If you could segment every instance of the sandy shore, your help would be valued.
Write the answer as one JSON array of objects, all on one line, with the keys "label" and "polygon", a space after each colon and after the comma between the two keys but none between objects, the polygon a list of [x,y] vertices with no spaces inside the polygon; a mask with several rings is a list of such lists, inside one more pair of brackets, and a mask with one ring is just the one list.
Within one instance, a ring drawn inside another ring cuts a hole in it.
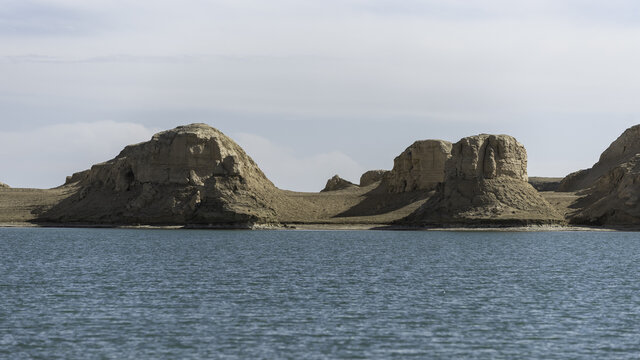
[{"label": "sandy shore", "polygon": [[601,227],[558,225],[539,225],[504,227],[495,226],[491,227],[432,227],[426,228],[394,226],[383,224],[347,224],[325,223],[291,224],[276,224],[258,225],[250,227],[237,227],[184,225],[166,225],[162,226],[144,225],[111,225],[55,224],[36,224],[27,222],[0,223],[0,228],[106,228],[129,229],[152,229],[173,230],[182,229],[205,230],[274,230],[297,231],[319,231],[352,230],[356,231],[367,230],[390,231],[440,231],[463,232],[538,232],[583,231],[595,232],[606,231],[640,231],[640,227],[611,227],[607,228]]}]

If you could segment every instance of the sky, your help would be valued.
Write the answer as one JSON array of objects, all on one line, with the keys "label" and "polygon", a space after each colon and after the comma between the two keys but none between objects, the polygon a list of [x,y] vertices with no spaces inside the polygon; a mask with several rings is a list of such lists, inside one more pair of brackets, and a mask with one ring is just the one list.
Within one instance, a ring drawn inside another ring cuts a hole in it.
[{"label": "sky", "polygon": [[50,188],[63,184],[66,176],[115,157],[125,145],[149,140],[155,132],[200,121],[219,129],[240,144],[279,188],[318,192],[334,173],[357,183],[361,174],[368,169],[392,169],[394,157],[416,140],[441,139],[455,142],[466,136],[482,133],[510,134],[527,147],[530,176],[562,176],[595,163],[601,152],[627,128],[640,122],[640,2],[617,0],[600,1],[584,0],[217,0],[0,0],[0,180],[14,187]]}]

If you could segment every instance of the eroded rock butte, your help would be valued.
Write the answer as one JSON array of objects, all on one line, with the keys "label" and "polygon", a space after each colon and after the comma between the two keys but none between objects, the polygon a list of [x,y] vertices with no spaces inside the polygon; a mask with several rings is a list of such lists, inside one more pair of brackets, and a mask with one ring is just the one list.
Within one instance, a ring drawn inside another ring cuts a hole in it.
[{"label": "eroded rock butte", "polygon": [[429,199],[420,209],[402,221],[402,223],[416,225],[458,224],[462,225],[479,224],[517,224],[552,223],[562,222],[562,216],[527,183],[527,155],[524,146],[511,136],[483,134],[464,138],[452,146],[451,157],[446,161],[444,182],[439,185],[434,196]]},{"label": "eroded rock butte", "polygon": [[253,161],[236,143],[219,131],[205,124],[191,124],[155,134],[150,141],[128,146],[114,159],[95,165],[90,169],[67,178],[67,186],[76,186],[79,190],[76,194],[41,216],[41,221],[92,223],[197,224],[249,224],[257,222],[268,222],[275,219],[275,212],[268,204],[269,195],[275,188]]},{"label": "eroded rock butte", "polygon": [[384,176],[384,182],[389,192],[394,193],[408,192],[419,190],[433,190],[439,183],[443,181],[445,173],[445,164],[451,155],[452,143],[441,140],[422,140],[415,142],[402,153],[394,159],[394,164],[393,169]]}]

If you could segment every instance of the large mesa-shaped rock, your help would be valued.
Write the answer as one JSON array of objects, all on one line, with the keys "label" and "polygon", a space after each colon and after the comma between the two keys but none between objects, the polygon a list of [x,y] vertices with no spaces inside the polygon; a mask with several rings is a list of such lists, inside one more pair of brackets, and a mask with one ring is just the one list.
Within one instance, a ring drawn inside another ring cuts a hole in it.
[{"label": "large mesa-shaped rock", "polygon": [[369,170],[362,174],[360,178],[359,185],[362,187],[367,186],[382,180],[389,172],[388,170]]},{"label": "large mesa-shaped rock", "polygon": [[114,159],[95,165],[91,169],[68,177],[66,186],[78,187],[78,192],[43,215],[39,221],[73,222],[109,224],[191,224],[234,225],[274,221],[275,213],[269,202],[269,195],[276,189],[254,162],[236,143],[219,131],[205,124],[191,124],[155,134],[150,141],[128,146]]},{"label": "large mesa-shaped rock", "polygon": [[423,190],[427,191],[435,189],[438,183],[443,181],[445,173],[445,164],[451,153],[452,143],[441,140],[422,140],[415,142],[411,145],[402,153],[394,159],[394,165],[392,170],[385,175],[384,182],[389,192],[396,193],[407,192],[419,190]]},{"label": "large mesa-shaped rock", "polygon": [[417,211],[402,221],[407,225],[434,226],[451,224],[470,225],[488,225],[492,224],[517,225],[561,222],[562,218],[550,204],[540,196],[536,190],[527,182],[527,155],[524,146],[511,136],[483,134],[464,138],[453,145],[451,158],[446,162],[444,182],[438,186],[435,194]]},{"label": "large mesa-shaped rock", "polygon": [[576,191],[588,188],[595,184],[599,178],[608,173],[613,169],[621,165],[634,158],[636,154],[640,153],[640,125],[635,125],[627,130],[617,139],[602,153],[598,162],[594,164],[592,168],[575,172],[570,174],[561,181],[558,191]]},{"label": "large mesa-shaped rock", "polygon": [[341,190],[353,187],[357,186],[356,185],[342,178],[338,175],[334,175],[333,177],[328,180],[326,184],[324,189],[320,192],[324,192]]}]

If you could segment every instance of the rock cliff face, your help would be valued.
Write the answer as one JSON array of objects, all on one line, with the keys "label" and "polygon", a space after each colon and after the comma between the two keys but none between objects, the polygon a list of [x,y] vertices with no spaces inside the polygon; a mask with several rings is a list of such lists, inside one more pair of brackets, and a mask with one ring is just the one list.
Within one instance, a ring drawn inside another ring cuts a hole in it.
[{"label": "rock cliff face", "polygon": [[570,217],[570,222],[577,224],[600,225],[640,225],[640,124],[628,129],[603,152],[599,160],[592,168],[574,173],[562,180],[561,190],[569,191],[582,190],[578,193],[584,196],[575,203],[573,207],[578,209]]},{"label": "rock cliff face", "polygon": [[67,178],[67,186],[79,187],[78,193],[44,214],[40,221],[98,223],[111,224],[115,223],[170,224],[248,224],[273,221],[276,212],[269,206],[269,194],[276,189],[252,160],[236,143],[219,131],[205,124],[191,124],[155,134],[150,141],[126,147],[116,158],[94,166],[90,169]]},{"label": "rock cliff face", "polygon": [[10,188],[10,186],[1,182],[0,183],[0,188]]},{"label": "rock cliff face", "polygon": [[438,183],[443,181],[445,173],[445,164],[451,153],[451,143],[446,141],[438,140],[424,140],[415,142],[402,153],[394,159],[394,165],[392,170],[385,175],[384,182],[389,192],[396,193],[424,190],[428,191],[435,189]]},{"label": "rock cliff face", "polygon": [[578,201],[579,209],[571,218],[571,222],[577,224],[600,225],[640,225],[640,154],[636,154],[633,158],[613,168],[599,178],[587,191],[588,195]]},{"label": "rock cliff face", "polygon": [[492,135],[483,134],[464,138],[453,146],[451,161],[447,162],[445,170],[447,180],[486,179],[493,179],[502,177],[520,181],[527,182],[527,155],[524,146],[518,142],[513,137],[505,135]]},{"label": "rock cliff face", "polygon": [[358,185],[356,185],[344,179],[343,179],[337,175],[334,175],[333,177],[328,180],[325,187],[321,192],[333,191],[340,190],[356,186]]},{"label": "rock cliff face", "polygon": [[366,172],[361,176],[359,184],[362,187],[367,186],[374,183],[382,180],[385,175],[389,173],[389,171],[387,170],[371,170]]},{"label": "rock cliff face", "polygon": [[527,181],[527,157],[525,147],[510,136],[482,134],[465,138],[453,145],[450,159],[446,162],[444,182],[438,186],[435,195],[413,214],[404,220],[404,224],[422,225],[457,224],[465,225],[474,224],[520,224],[561,222],[562,218],[550,204],[541,197],[538,193]]},{"label": "rock cliff face", "polygon": [[575,191],[588,188],[595,184],[600,177],[606,174],[611,170],[634,158],[636,154],[640,153],[640,125],[636,125],[628,129],[605,150],[601,155],[599,160],[592,168],[575,172],[569,175],[563,179],[559,187],[558,191]]}]

